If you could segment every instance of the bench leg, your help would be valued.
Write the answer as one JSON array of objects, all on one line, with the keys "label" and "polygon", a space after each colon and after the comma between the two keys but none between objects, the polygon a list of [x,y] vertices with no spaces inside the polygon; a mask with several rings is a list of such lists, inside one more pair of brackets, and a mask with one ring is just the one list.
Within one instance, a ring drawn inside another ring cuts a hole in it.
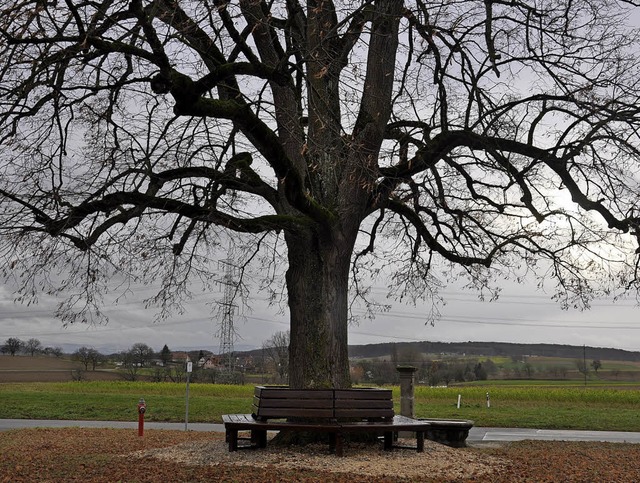
[{"label": "bench leg", "polygon": [[226,440],[228,444],[229,450],[229,452],[233,452],[238,450],[238,430],[236,429],[227,429],[226,432]]},{"label": "bench leg", "polygon": [[334,440],[335,454],[340,457],[344,456],[344,438],[342,433],[340,432],[336,432],[338,433],[329,433],[332,435]]},{"label": "bench leg", "polygon": [[392,450],[393,448],[394,433],[391,431],[385,431],[384,434],[384,450],[387,451]]},{"label": "bench leg", "polygon": [[259,448],[266,448],[267,442],[267,430],[251,430],[251,441],[252,445],[254,445]]},{"label": "bench leg", "polygon": [[417,431],[416,433],[417,447],[417,452],[421,453],[424,452],[424,432],[422,431]]}]

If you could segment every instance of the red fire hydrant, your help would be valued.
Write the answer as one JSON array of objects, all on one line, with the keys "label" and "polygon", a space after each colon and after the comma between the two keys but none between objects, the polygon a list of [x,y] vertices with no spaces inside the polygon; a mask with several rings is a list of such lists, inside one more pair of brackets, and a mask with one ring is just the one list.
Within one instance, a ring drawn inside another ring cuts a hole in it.
[{"label": "red fire hydrant", "polygon": [[146,404],[144,399],[140,398],[137,408],[138,408],[138,416],[139,414],[138,423],[138,433],[139,437],[143,437],[144,431],[144,415],[146,411]]}]

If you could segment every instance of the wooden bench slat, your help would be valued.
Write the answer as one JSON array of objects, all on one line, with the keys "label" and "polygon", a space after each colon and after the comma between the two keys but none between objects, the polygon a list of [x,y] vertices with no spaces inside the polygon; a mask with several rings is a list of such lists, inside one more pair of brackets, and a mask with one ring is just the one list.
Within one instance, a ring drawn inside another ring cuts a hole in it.
[{"label": "wooden bench slat", "polygon": [[340,400],[335,400],[334,405],[336,409],[351,408],[360,408],[383,409],[389,409],[393,411],[393,400],[366,400],[360,399],[356,400],[346,399],[342,399]]},{"label": "wooden bench slat", "polygon": [[332,409],[334,405],[332,399],[267,399],[254,397],[253,405],[257,407],[266,408],[289,408],[293,407],[310,408],[321,408]]},{"label": "wooden bench slat", "polygon": [[243,414],[230,414],[228,415],[223,415],[222,417],[223,423],[244,423],[251,422],[252,420],[251,415]]},{"label": "wooden bench slat", "polygon": [[262,386],[255,386],[254,389],[254,395],[259,397],[262,393],[263,391],[266,395],[267,394],[271,392],[272,393],[276,390],[280,390],[287,389],[287,386],[268,386],[270,387]]},{"label": "wooden bench slat", "polygon": [[336,418],[392,418],[394,415],[394,411],[385,409],[374,409],[352,408],[347,409],[337,409],[333,412]]},{"label": "wooden bench slat", "polygon": [[343,399],[385,399],[392,400],[392,390],[380,389],[335,389],[334,392],[335,393],[334,397],[336,400]]},{"label": "wooden bench slat", "polygon": [[254,391],[254,395],[261,398],[278,399],[326,399],[333,400],[334,397],[332,389],[322,389],[294,390],[286,389],[283,387],[273,387],[257,386]]},{"label": "wooden bench slat", "polygon": [[319,418],[333,418],[334,414],[333,409],[321,409],[313,408],[309,409],[303,408],[261,408],[256,409],[258,410],[253,413],[262,418],[275,418],[279,419],[281,418],[296,417]]}]

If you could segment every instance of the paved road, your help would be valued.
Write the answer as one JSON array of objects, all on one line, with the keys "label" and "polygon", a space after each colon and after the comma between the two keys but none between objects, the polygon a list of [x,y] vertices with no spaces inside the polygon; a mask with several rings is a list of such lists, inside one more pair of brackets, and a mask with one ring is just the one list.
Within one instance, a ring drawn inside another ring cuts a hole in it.
[{"label": "paved road", "polygon": [[[128,428],[137,430],[138,426],[137,420],[133,422],[109,421],[81,421],[59,420],[42,420],[20,419],[0,419],[0,431],[25,428],[48,427],[58,428],[63,427],[113,428]],[[169,423],[145,421],[144,429],[152,429],[185,430],[185,423]],[[205,431],[224,432],[224,427],[222,424],[202,423],[188,423],[187,429],[195,431]]]},{"label": "paved road", "polygon": [[[588,441],[640,443],[640,432],[596,431],[553,430],[537,429],[499,428],[474,427],[470,431],[467,442],[471,444],[480,443],[503,442],[527,440]],[[137,422],[87,421],[39,420],[13,419],[0,419],[0,431],[15,429],[41,427],[81,427],[104,428],[121,428],[137,430]],[[224,432],[223,424],[197,423],[189,423],[186,429],[194,431],[203,431]],[[185,423],[178,423],[145,422],[145,429],[185,430]]]},{"label": "paved road", "polygon": [[585,431],[563,430],[530,429],[508,428],[493,428],[473,427],[470,431],[467,441],[471,443],[494,442],[504,442],[524,440],[588,441],[609,442],[617,442],[640,443],[640,432],[602,431]]}]

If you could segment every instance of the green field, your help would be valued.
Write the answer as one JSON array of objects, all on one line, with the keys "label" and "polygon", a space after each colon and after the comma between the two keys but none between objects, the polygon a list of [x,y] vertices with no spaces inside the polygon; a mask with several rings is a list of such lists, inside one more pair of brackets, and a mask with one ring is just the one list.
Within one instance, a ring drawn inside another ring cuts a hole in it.
[{"label": "green field", "polygon": [[[628,386],[624,389],[605,387],[585,387],[574,384],[540,385],[520,381],[515,385],[492,385],[439,388],[417,387],[415,397],[416,415],[420,417],[435,417],[473,419],[478,426],[562,429],[640,431],[640,419],[637,415],[637,409],[640,402],[640,393],[635,386]],[[457,396],[461,395],[461,408],[457,408]],[[487,407],[487,392],[490,398],[490,407]]]},{"label": "green field", "polygon": [[[630,385],[619,388],[562,384],[533,384],[529,381],[520,381],[516,385],[492,384],[439,388],[417,386],[414,400],[416,417],[473,419],[477,426],[634,431],[640,431],[640,418],[637,411],[640,406],[640,393],[635,386]],[[12,383],[0,384],[0,418],[63,419],[137,421],[137,401],[143,397],[147,404],[146,421],[185,421],[185,384],[114,381],[110,382],[90,382],[44,383]],[[250,412],[253,386],[190,384],[189,422],[221,422],[221,414]],[[399,412],[400,395],[399,388],[393,387],[397,412]],[[486,393],[490,395],[491,407],[487,407]],[[458,395],[461,395],[461,408],[457,408]]]},{"label": "green field", "polygon": [[[576,361],[571,359],[556,357],[546,357],[541,356],[537,357],[531,357],[526,360],[535,367],[542,369],[557,366],[565,366],[574,369],[576,368]],[[603,360],[601,362],[602,366],[599,372],[609,372],[615,370],[627,372],[636,372],[640,371],[640,365],[638,362],[628,361],[617,361]],[[587,365],[591,368],[590,364],[591,360],[587,360]],[[597,375],[592,372],[591,370],[592,375]]]},{"label": "green field", "polygon": [[[140,398],[144,398],[147,404],[146,419],[152,421],[184,421],[186,384],[115,381],[93,381],[88,382],[38,383],[18,383],[0,384],[0,418],[65,419],[130,421],[137,420],[137,404]],[[198,384],[190,384],[189,419],[195,422],[220,422],[222,414],[233,412],[250,412],[252,390],[253,386]]]}]

